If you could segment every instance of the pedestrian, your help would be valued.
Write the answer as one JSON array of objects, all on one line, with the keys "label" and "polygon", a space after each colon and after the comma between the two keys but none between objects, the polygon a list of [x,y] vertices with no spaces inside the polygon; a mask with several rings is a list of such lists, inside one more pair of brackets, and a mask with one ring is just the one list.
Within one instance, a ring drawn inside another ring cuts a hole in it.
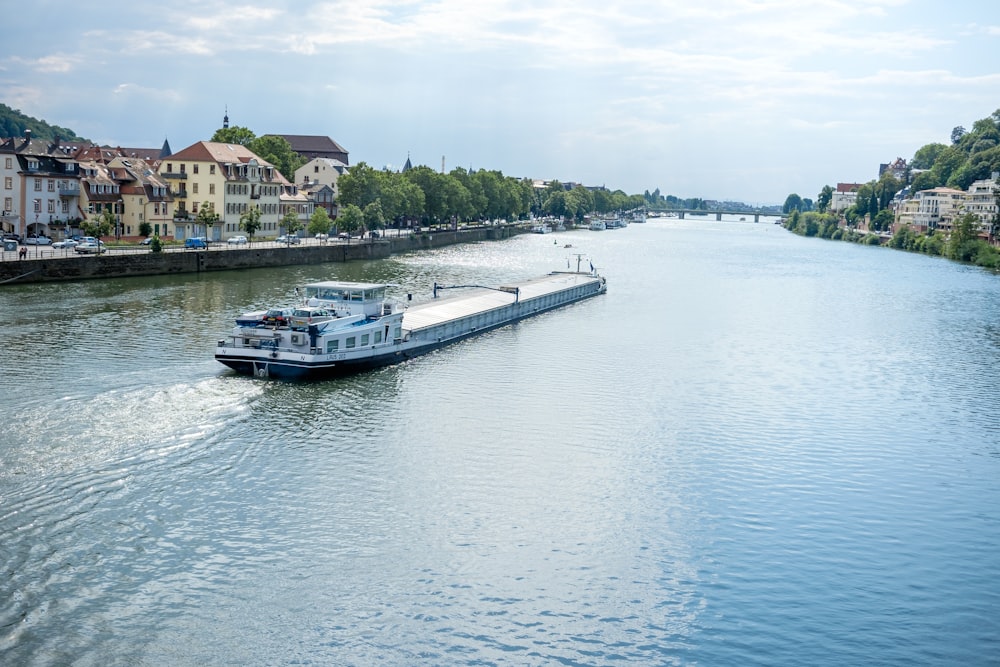
[{"label": "pedestrian", "polygon": [[19,259],[25,259],[27,254],[27,248],[26,246],[22,246],[19,250]]}]

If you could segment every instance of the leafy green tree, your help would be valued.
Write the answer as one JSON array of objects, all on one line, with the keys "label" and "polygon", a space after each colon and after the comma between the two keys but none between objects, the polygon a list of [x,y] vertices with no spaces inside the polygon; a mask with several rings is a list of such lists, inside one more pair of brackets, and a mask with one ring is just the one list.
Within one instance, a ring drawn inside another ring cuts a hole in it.
[{"label": "leafy green tree", "polygon": [[977,250],[976,246],[978,239],[978,217],[973,213],[966,213],[955,220],[951,234],[946,247],[946,254],[949,258],[961,261],[971,261]]},{"label": "leafy green tree", "polygon": [[957,126],[952,130],[951,137],[951,141],[953,145],[959,143],[962,138],[968,133],[965,128],[961,126]]},{"label": "leafy green tree", "polygon": [[245,127],[237,126],[233,126],[228,128],[220,128],[215,132],[210,141],[214,142],[234,144],[249,147],[252,142],[256,139],[256,135],[252,131]]},{"label": "leafy green tree", "polygon": [[364,162],[360,162],[352,167],[344,174],[340,176],[337,183],[339,192],[338,197],[338,202],[342,207],[352,203],[360,209],[379,198],[380,180],[378,172]]},{"label": "leafy green tree", "polygon": [[370,231],[374,231],[381,230],[384,226],[385,221],[381,204],[378,199],[364,207],[363,214],[364,226]]},{"label": "leafy green tree", "polygon": [[325,208],[318,206],[311,215],[307,230],[310,235],[324,234],[328,235],[332,225],[332,221],[328,213]]},{"label": "leafy green tree", "polygon": [[215,224],[219,221],[220,217],[215,211],[213,206],[206,200],[199,208],[196,218],[196,223],[203,226],[207,238],[212,238],[211,230],[213,229]]},{"label": "leafy green tree", "polygon": [[95,217],[83,221],[80,226],[86,235],[99,239],[112,233],[114,222],[114,215],[109,208],[105,208]]},{"label": "leafy green tree", "polygon": [[139,235],[143,237],[149,237],[152,233],[152,226],[148,221],[144,221],[139,224],[138,229]]},{"label": "leafy green tree", "polygon": [[298,231],[302,229],[303,225],[299,218],[298,212],[293,208],[289,208],[283,216],[280,222],[281,227],[285,230],[286,239],[288,237],[296,235]]},{"label": "leafy green tree", "polygon": [[307,161],[293,151],[288,141],[282,137],[275,135],[264,135],[251,141],[248,148],[259,157],[273,165],[290,182],[295,182],[295,171]]},{"label": "leafy green tree", "polygon": [[825,213],[829,207],[830,203],[831,203],[834,190],[831,186],[825,185],[817,197],[816,204],[817,210],[821,213]]},{"label": "leafy green tree", "polygon": [[923,170],[930,169],[939,155],[948,147],[940,143],[931,143],[923,146],[916,151],[910,165],[914,169],[919,169]]},{"label": "leafy green tree", "polygon": [[254,236],[261,227],[261,212],[258,206],[255,206],[242,213],[240,217],[239,228],[246,232],[250,242],[252,242]]},{"label": "leafy green tree", "polygon": [[924,190],[931,189],[941,186],[943,183],[939,182],[934,172],[932,171],[925,171],[918,174],[914,177],[910,187],[911,194]]},{"label": "leafy green tree", "polygon": [[891,228],[894,221],[894,216],[891,210],[885,209],[881,209],[874,217],[872,223],[872,229],[875,231],[889,231]]},{"label": "leafy green tree", "polygon": [[363,224],[364,218],[362,210],[356,204],[348,204],[342,208],[336,221],[337,226],[340,231],[347,233],[349,237],[353,235],[360,229]]},{"label": "leafy green tree", "polygon": [[802,198],[797,194],[788,194],[782,209],[783,213],[788,214],[795,210],[803,211],[804,209]]}]

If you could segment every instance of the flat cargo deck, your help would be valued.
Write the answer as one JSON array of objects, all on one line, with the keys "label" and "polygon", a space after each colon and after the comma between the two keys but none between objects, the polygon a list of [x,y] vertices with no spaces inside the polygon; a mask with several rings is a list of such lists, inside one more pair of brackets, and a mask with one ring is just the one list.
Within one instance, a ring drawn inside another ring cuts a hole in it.
[{"label": "flat cargo deck", "polygon": [[[553,274],[514,285],[503,287],[512,290],[509,292],[477,287],[472,288],[459,296],[445,298],[410,307],[404,314],[401,327],[407,331],[416,331],[461,318],[512,304],[517,298],[521,302],[599,280],[600,279],[590,274],[566,272]],[[515,286],[521,292],[516,296],[513,292]]]}]

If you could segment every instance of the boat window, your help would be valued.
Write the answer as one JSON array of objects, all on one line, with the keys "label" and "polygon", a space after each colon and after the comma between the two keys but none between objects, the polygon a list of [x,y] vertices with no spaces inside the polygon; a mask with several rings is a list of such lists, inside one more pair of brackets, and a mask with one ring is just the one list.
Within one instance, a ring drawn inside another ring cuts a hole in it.
[{"label": "boat window", "polygon": [[339,347],[339,339],[332,340],[327,340],[327,353],[334,353],[338,351]]},{"label": "boat window", "polygon": [[366,347],[369,343],[370,336],[369,334],[365,334],[361,336],[361,345]]},{"label": "boat window", "polygon": [[376,333],[375,331],[375,338],[374,343],[377,344],[382,342],[382,333],[381,331],[377,331]]},{"label": "boat window", "polygon": [[354,348],[356,343],[356,338],[353,336],[346,338],[346,343],[345,347],[349,349]]}]

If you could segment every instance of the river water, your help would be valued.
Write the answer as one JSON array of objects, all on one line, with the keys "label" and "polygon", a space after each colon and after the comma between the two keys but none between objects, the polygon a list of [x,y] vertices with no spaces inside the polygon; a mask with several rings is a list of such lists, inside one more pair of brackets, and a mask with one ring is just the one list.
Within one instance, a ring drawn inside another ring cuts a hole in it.
[{"label": "river water", "polygon": [[[576,231],[441,249],[376,262],[3,288],[0,460],[0,661],[5,665],[895,665],[998,664],[1000,644],[1000,277],[941,259],[795,236],[772,224],[668,220],[601,232]],[[434,282],[495,285],[565,267],[579,251],[609,279],[608,294],[492,332],[395,367],[324,383],[292,384],[235,376],[212,359],[214,343],[241,311],[294,302],[293,286],[320,279],[385,281],[423,301]]]}]

